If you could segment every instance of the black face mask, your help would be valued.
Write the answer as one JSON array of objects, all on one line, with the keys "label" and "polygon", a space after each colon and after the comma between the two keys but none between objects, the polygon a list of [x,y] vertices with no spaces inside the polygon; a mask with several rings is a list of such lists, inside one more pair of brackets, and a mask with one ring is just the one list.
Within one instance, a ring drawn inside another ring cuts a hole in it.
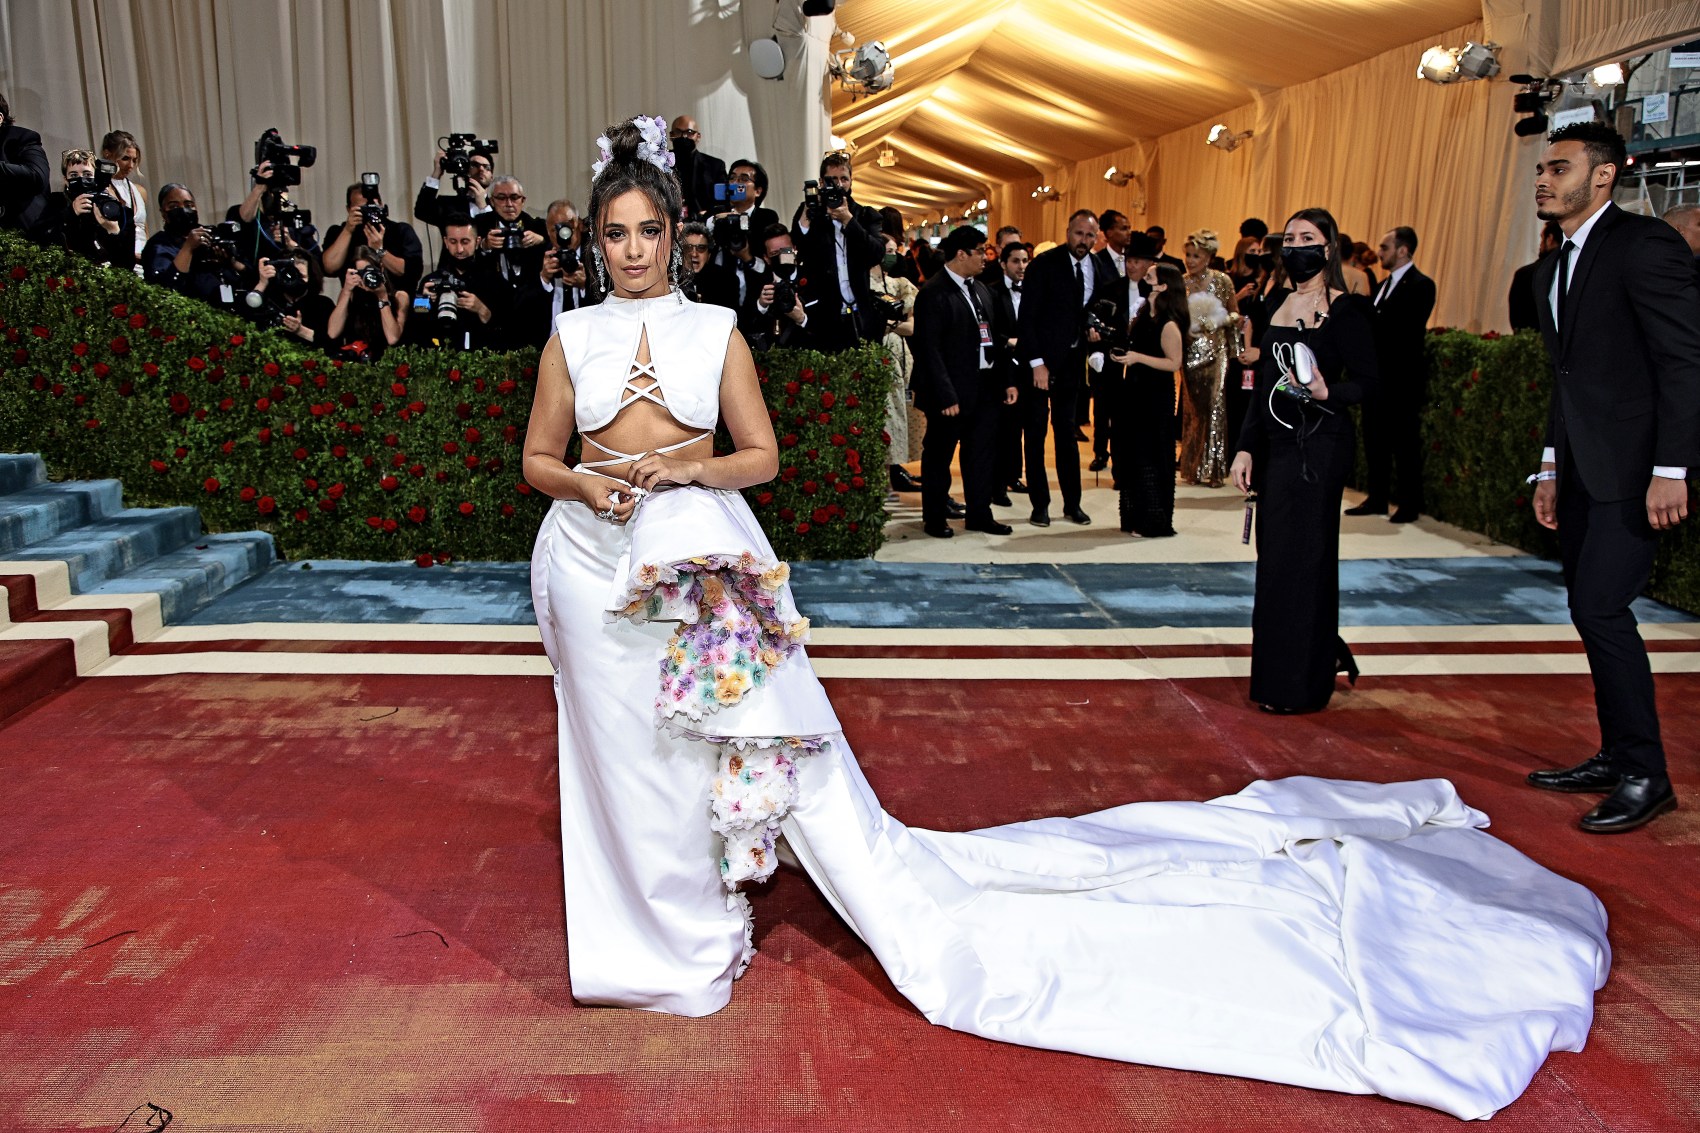
[{"label": "black face mask", "polygon": [[1296,283],[1304,283],[1322,272],[1328,263],[1328,251],[1325,245],[1295,245],[1284,247],[1281,252],[1283,266],[1288,277]]},{"label": "black face mask", "polygon": [[677,161],[684,162],[693,157],[696,151],[696,140],[686,137],[671,139],[671,145]]},{"label": "black face mask", "polygon": [[1244,257],[1248,266],[1254,270],[1267,270],[1273,266],[1273,257],[1267,254],[1259,253],[1247,253]]},{"label": "black face mask", "polygon": [[165,226],[166,231],[179,236],[187,234],[199,225],[198,212],[194,207],[185,207],[167,212]]}]

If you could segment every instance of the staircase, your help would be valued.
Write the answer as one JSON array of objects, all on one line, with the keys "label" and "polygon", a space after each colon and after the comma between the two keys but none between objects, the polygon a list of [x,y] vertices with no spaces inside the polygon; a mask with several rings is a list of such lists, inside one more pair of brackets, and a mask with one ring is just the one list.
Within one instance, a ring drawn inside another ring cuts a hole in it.
[{"label": "staircase", "polygon": [[205,535],[196,509],[185,507],[146,509],[124,507],[119,480],[48,482],[42,460],[34,454],[0,454],[0,692],[0,721],[17,712],[197,609],[265,570],[276,558],[271,536],[262,532]]}]

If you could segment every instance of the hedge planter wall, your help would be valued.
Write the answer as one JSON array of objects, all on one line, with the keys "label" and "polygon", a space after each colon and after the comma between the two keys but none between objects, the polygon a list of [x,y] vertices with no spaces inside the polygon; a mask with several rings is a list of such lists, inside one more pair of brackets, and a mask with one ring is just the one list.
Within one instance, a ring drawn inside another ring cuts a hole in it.
[{"label": "hedge planter wall", "polygon": [[[1557,557],[1557,536],[1535,523],[1526,476],[1538,468],[1552,386],[1552,372],[1539,334],[1529,330],[1513,336],[1481,336],[1459,331],[1436,331],[1427,338],[1432,373],[1423,433],[1427,450],[1424,488],[1429,512],[1439,518],[1542,556]],[[1700,517],[1691,498],[1691,518],[1662,538],[1648,591],[1651,597],[1700,614]]]},{"label": "hedge planter wall", "polygon": [[[538,353],[453,353],[397,348],[372,365],[331,361],[291,336],[266,330],[139,280],[0,233],[0,450],[40,452],[56,477],[120,477],[132,505],[196,505],[210,530],[267,529],[286,556],[434,562],[526,559],[547,501],[522,481],[521,457]],[[883,350],[874,346],[836,355],[780,350],[756,358],[781,449],[781,476],[746,493],[780,556],[792,560],[866,557],[883,541],[886,453],[884,402],[893,369]]]}]

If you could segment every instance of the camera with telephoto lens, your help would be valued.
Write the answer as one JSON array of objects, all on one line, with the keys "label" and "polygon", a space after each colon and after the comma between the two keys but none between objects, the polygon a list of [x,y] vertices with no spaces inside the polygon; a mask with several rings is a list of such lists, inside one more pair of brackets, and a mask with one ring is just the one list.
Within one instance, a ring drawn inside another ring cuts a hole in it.
[{"label": "camera with telephoto lens", "polygon": [[[452,270],[444,269],[425,276],[421,281],[421,294],[430,296],[429,305],[430,315],[442,325],[451,326],[458,322],[460,315],[459,307],[460,295],[467,290],[466,281]],[[424,303],[416,303],[416,306],[423,307]]]},{"label": "camera with telephoto lens", "polygon": [[111,184],[117,165],[104,159],[97,159],[93,176],[78,175],[67,178],[66,197],[73,201],[82,196],[91,196],[91,205],[94,212],[107,221],[122,222],[124,212],[122,202],[104,192]]},{"label": "camera with telephoto lens", "polygon": [[242,232],[242,225],[240,221],[228,220],[212,226],[203,240],[203,247],[209,254],[219,258],[234,259],[237,251],[237,241]]},{"label": "camera with telephoto lens", "polygon": [[774,296],[769,308],[770,315],[785,317],[794,309],[797,303],[796,283],[798,271],[796,264],[783,262],[776,259],[770,266],[773,279]]},{"label": "camera with telephoto lens", "polygon": [[469,133],[452,133],[438,140],[438,147],[444,151],[441,171],[449,176],[455,192],[461,195],[465,195],[470,175],[470,161],[476,150],[493,156],[499,152],[499,145],[496,139],[479,139]]},{"label": "camera with telephoto lens", "polygon": [[555,234],[557,246],[553,253],[559,271],[564,275],[574,275],[580,268],[579,250],[568,246],[575,236],[575,227],[570,223],[563,223],[556,226]]},{"label": "camera with telephoto lens", "polygon": [[523,250],[525,230],[523,225],[517,222],[498,222],[492,229],[500,234],[502,239],[499,251],[509,252]]},{"label": "camera with telephoto lens", "polygon": [[819,187],[819,199],[822,208],[829,212],[843,206],[847,203],[847,192],[835,182],[829,181]]},{"label": "camera with telephoto lens", "polygon": [[[312,166],[316,160],[316,148],[312,146],[285,144],[279,131],[274,127],[265,131],[254,144],[255,164],[249,175],[257,182],[275,188],[301,184],[301,169]],[[271,163],[271,172],[265,177],[259,177],[259,166],[267,162]]]},{"label": "camera with telephoto lens", "polygon": [[356,275],[361,285],[370,291],[376,291],[384,285],[384,273],[382,268],[377,265],[368,263],[362,265],[356,269]]},{"label": "camera with telephoto lens", "polygon": [[1130,340],[1127,331],[1116,328],[1115,305],[1112,300],[1102,299],[1092,304],[1087,313],[1088,326],[1099,334],[1100,340],[1097,346],[1106,356],[1129,352]]},{"label": "camera with telephoto lens", "polygon": [[730,253],[741,253],[749,244],[749,213],[723,215],[711,220],[711,236],[716,246]]}]

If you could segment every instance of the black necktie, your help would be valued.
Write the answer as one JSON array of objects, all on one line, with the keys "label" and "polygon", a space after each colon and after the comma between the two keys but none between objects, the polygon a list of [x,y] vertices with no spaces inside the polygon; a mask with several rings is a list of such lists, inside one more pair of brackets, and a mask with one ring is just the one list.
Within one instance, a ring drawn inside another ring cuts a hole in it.
[{"label": "black necktie", "polygon": [[1575,243],[1567,238],[1561,248],[1557,279],[1556,324],[1558,329],[1562,334],[1567,293],[1570,280],[1571,253],[1575,250]]},{"label": "black necktie", "polygon": [[1077,258],[1074,262],[1075,290],[1075,301],[1077,307],[1085,307],[1085,292],[1084,273],[1080,262]]},{"label": "black necktie", "polygon": [[1376,302],[1376,306],[1380,306],[1388,298],[1393,286],[1393,276],[1391,274],[1384,283]]}]

